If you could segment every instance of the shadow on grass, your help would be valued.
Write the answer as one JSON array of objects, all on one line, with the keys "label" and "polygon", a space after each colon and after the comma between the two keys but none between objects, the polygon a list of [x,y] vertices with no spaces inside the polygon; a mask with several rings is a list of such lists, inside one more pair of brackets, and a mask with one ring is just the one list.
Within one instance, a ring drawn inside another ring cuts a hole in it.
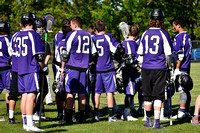
[{"label": "shadow on grass", "polygon": [[57,129],[55,130],[45,131],[45,133],[49,133],[60,132],[67,132],[69,130],[61,129]]}]

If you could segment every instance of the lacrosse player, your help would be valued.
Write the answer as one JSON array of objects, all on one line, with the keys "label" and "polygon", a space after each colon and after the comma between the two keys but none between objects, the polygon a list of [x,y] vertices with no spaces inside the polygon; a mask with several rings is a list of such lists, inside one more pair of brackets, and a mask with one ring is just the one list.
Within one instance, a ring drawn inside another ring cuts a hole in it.
[{"label": "lacrosse player", "polygon": [[107,96],[108,111],[109,113],[108,122],[115,122],[120,121],[114,115],[114,100],[113,93],[116,92],[116,85],[115,80],[116,82],[115,73],[114,64],[112,59],[110,55],[110,51],[111,52],[116,55],[122,55],[120,54],[124,52],[124,49],[120,43],[114,38],[112,34],[110,34],[106,33],[106,26],[103,20],[96,20],[95,23],[95,31],[96,35],[93,36],[93,39],[95,43],[98,50],[98,57],[96,67],[96,74],[95,93],[95,100],[94,119],[95,121],[99,121],[98,110],[99,109],[100,97],[101,93],[105,92],[106,90]]},{"label": "lacrosse player", "polygon": [[88,69],[89,65],[89,56],[92,55],[96,55],[97,53],[96,49],[94,45],[90,34],[82,29],[82,19],[79,17],[75,17],[71,19],[71,27],[72,31],[67,34],[65,42],[66,44],[66,49],[62,51],[61,55],[62,59],[61,76],[64,76],[64,71],[65,63],[67,63],[67,67],[66,65],[67,71],[65,81],[66,83],[65,88],[67,95],[67,103],[66,118],[66,122],[68,123],[72,123],[72,114],[73,108],[74,94],[78,92],[79,106],[80,114],[79,123],[84,123],[85,121],[84,114],[85,116],[86,95],[88,93],[86,89],[86,70]]},{"label": "lacrosse player", "polygon": [[21,112],[23,120],[23,129],[27,131],[43,131],[43,130],[36,127],[33,121],[33,111],[34,101],[36,97],[36,93],[39,92],[40,88],[40,84],[41,78],[39,74],[39,71],[43,71],[44,74],[48,74],[48,68],[44,66],[44,51],[42,41],[39,34],[34,30],[35,28],[35,22],[36,18],[35,14],[34,14],[30,12],[26,13],[23,13],[21,17],[21,21],[20,25],[22,28],[22,30],[18,31],[16,36],[13,37],[12,44],[13,54],[16,58],[15,62],[16,64],[15,66],[18,71],[18,89],[19,93],[22,93],[21,104]]},{"label": "lacrosse player", "polygon": [[[185,23],[183,18],[181,17],[175,17],[172,23],[174,31],[178,33],[174,39],[173,44],[175,51],[175,55],[176,53],[174,60],[176,61],[175,64],[174,78],[175,82],[176,83],[178,84],[176,88],[177,90],[180,94],[180,107],[176,116],[171,117],[174,119],[183,118],[187,116],[190,117],[189,109],[190,109],[191,96],[189,90],[190,92],[190,88],[183,86],[184,83],[178,83],[178,81],[180,81],[177,76],[183,74],[191,75],[190,74],[191,55],[192,45],[190,36],[184,29]],[[184,82],[183,80],[182,82]]]},{"label": "lacrosse player", "polygon": [[168,33],[164,30],[163,31],[164,25],[164,15],[162,11],[157,9],[153,9],[150,15],[149,28],[149,29],[143,33],[137,53],[141,56],[137,59],[142,63],[142,89],[144,97],[144,105],[146,112],[147,118],[146,116],[146,121],[143,125],[147,127],[152,127],[152,101],[154,101],[154,122],[153,129],[159,129],[164,128],[164,127],[160,125],[160,113],[162,102],[164,98],[166,76],[167,72],[167,64],[171,64],[171,57],[171,48],[172,46],[170,37]]},{"label": "lacrosse player", "polygon": [[0,24],[0,41],[1,45],[0,54],[0,94],[2,93],[3,89],[5,89],[6,95],[5,94],[5,98],[7,110],[6,116],[7,115],[9,114],[9,103],[8,99],[10,86],[10,82],[11,68],[11,64],[9,63],[11,59],[10,54],[11,54],[10,47],[10,43],[11,37],[9,36],[10,32],[10,26],[9,22],[3,21],[1,21]]},{"label": "lacrosse player", "polygon": [[[35,99],[36,104],[34,108],[33,115],[34,113],[33,118],[34,121],[39,121],[39,116],[41,100],[42,100],[43,103],[43,101],[46,96],[46,103],[51,104],[49,105],[53,104],[53,102],[51,96],[51,90],[49,80],[49,75],[45,75],[44,80],[43,93],[39,92],[36,97],[36,101]],[[40,36],[43,43],[43,47],[45,52],[45,59],[44,61],[46,69],[48,67],[47,63],[48,64],[51,54],[50,47],[48,43],[42,40],[42,38],[44,34],[46,31],[46,21],[41,18],[37,18],[35,22],[36,24],[36,31]],[[44,105],[42,108],[42,115],[41,113],[42,119],[45,119],[44,110]],[[41,95],[41,94],[43,94],[42,98]]]},{"label": "lacrosse player", "polygon": [[122,44],[125,49],[125,51],[126,57],[130,57],[128,56],[132,57],[125,60],[125,65],[126,65],[122,70],[123,86],[125,90],[125,92],[124,92],[126,96],[124,101],[125,107],[122,117],[123,120],[131,121],[135,121],[139,119],[132,117],[130,113],[131,102],[133,101],[135,93],[136,93],[136,86],[135,79],[140,76],[138,76],[137,66],[137,62],[136,58],[137,54],[137,44],[135,41],[135,37],[138,33],[139,32],[137,27],[134,23],[134,25],[131,25],[129,29],[129,35],[127,40],[122,41]]}]

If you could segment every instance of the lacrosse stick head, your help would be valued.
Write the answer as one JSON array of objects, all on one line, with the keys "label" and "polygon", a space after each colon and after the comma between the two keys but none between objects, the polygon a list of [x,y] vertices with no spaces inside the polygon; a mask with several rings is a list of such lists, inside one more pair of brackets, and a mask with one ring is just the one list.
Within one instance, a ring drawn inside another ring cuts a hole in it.
[{"label": "lacrosse stick head", "polygon": [[52,32],[51,27],[52,29],[52,24],[55,22],[54,17],[51,13],[48,13],[44,15],[43,19],[46,20],[47,24],[46,29],[47,32]]},{"label": "lacrosse stick head", "polygon": [[129,31],[129,25],[125,22],[121,22],[119,25],[120,28],[122,32],[122,34],[125,39],[125,41],[128,37]]}]

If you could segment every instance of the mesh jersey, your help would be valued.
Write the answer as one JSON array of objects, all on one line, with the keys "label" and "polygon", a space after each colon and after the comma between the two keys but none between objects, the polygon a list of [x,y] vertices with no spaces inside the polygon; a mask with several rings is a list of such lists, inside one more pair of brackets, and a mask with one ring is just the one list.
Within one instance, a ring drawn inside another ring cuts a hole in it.
[{"label": "mesh jersey", "polygon": [[93,39],[97,48],[99,57],[98,58],[96,66],[96,70],[99,71],[107,71],[114,68],[114,64],[112,59],[110,55],[110,52],[115,53],[117,48],[120,43],[114,38],[112,34],[107,33],[105,34],[97,34],[93,36]]},{"label": "mesh jersey", "polygon": [[9,66],[8,61],[10,58],[10,52],[12,52],[8,50],[10,50],[10,42],[11,38],[7,35],[3,35],[5,36],[0,36],[0,67],[2,67]]},{"label": "mesh jersey", "polygon": [[79,29],[81,30],[75,30],[68,33],[65,40],[66,45],[66,49],[69,53],[70,51],[70,57],[67,63],[70,66],[81,68],[88,68],[89,64],[89,54],[94,54],[96,51],[96,49],[92,40],[91,35],[87,32],[83,30]]},{"label": "mesh jersey", "polygon": [[44,51],[42,41],[39,34],[33,30],[31,29],[28,30],[23,30],[16,32],[17,33],[13,35],[12,40],[12,55],[16,58],[12,59],[15,60],[17,57],[17,60],[13,62],[16,63],[13,67],[12,65],[14,71],[17,72],[18,72],[19,75],[30,73],[39,72],[40,68],[40,66],[35,57],[35,55],[40,54],[45,54]]},{"label": "mesh jersey", "polygon": [[162,69],[166,68],[166,55],[171,55],[172,51],[172,45],[171,40],[169,35],[166,31],[159,28],[149,28],[148,30],[144,32],[141,38],[140,44],[137,52],[139,55],[143,55],[143,57],[142,68],[149,69]]},{"label": "mesh jersey", "polygon": [[185,31],[183,32],[182,32],[177,35],[176,36],[174,39],[173,43],[174,49],[176,54],[184,54],[184,57],[182,61],[181,60],[181,64],[180,68],[184,68],[189,70],[190,68],[191,59],[191,55],[192,45],[190,35]]}]

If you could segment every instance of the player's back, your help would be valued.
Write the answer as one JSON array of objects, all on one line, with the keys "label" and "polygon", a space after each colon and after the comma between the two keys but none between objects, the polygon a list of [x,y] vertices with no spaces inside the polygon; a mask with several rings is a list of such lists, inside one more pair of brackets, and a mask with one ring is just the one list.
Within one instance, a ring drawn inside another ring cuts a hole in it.
[{"label": "player's back", "polygon": [[68,52],[70,52],[70,57],[68,63],[67,61],[68,66],[71,66],[81,68],[88,68],[89,64],[89,55],[91,52],[91,47],[93,42],[90,34],[87,32],[83,30],[75,30],[70,32],[69,32],[66,37],[66,47]]},{"label": "player's back", "polygon": [[96,47],[97,47],[99,57],[98,58],[96,68],[97,71],[107,71],[114,68],[114,64],[112,59],[110,55],[110,52],[115,53],[116,50],[118,45],[119,45],[119,43],[111,34],[107,34],[108,33],[104,34],[98,34],[94,35],[93,39],[95,42]]},{"label": "player's back", "polygon": [[185,31],[183,32],[182,32],[177,35],[176,36],[174,39],[173,45],[176,52],[176,54],[184,54],[184,57],[182,62],[181,63],[181,68],[189,69],[190,67],[191,59],[191,55],[192,45],[190,35]]},{"label": "player's back", "polygon": [[5,36],[0,36],[0,67],[8,66],[9,64],[8,63],[9,58],[10,60],[10,56],[8,50],[9,50],[10,42],[11,38],[7,35],[3,35]]},{"label": "player's back", "polygon": [[19,75],[24,74],[36,72],[39,72],[40,68],[40,67],[34,55],[39,54],[44,54],[44,51],[42,41],[38,33],[37,33],[33,30],[29,29],[31,30],[23,30],[19,31],[17,35],[15,37],[14,41],[12,45],[13,51],[13,56],[14,54],[17,58],[18,62],[18,73]]},{"label": "player's back", "polygon": [[[143,55],[143,62],[142,67],[148,69],[161,69],[166,68],[166,55],[172,54],[171,53],[171,40],[168,33],[165,31],[159,28],[149,28],[148,30],[143,33],[141,40],[140,45],[138,49],[138,54],[144,54]],[[142,53],[141,52],[142,50]]]}]

